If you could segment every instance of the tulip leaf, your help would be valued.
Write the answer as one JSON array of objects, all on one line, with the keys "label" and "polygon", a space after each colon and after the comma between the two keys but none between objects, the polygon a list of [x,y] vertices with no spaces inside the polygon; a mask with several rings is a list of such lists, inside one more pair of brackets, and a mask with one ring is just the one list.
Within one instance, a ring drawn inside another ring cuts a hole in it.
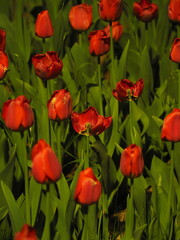
[{"label": "tulip leaf", "polygon": [[118,68],[117,75],[116,79],[124,79],[126,78],[127,70],[127,62],[128,52],[130,43],[129,39],[124,49],[120,59]]}]

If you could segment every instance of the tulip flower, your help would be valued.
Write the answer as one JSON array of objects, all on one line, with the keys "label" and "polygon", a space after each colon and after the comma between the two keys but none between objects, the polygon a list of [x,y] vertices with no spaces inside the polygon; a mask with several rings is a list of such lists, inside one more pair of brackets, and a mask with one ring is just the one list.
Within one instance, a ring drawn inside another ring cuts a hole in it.
[{"label": "tulip flower", "polygon": [[80,134],[88,136],[93,135],[98,135],[101,133],[110,126],[112,121],[112,117],[106,117],[99,115],[94,107],[90,107],[81,113],[79,113],[73,112],[71,116],[72,124],[73,127],[76,132]]},{"label": "tulip flower", "polygon": [[132,144],[125,148],[121,155],[120,160],[120,169],[123,175],[128,177],[133,178],[139,177],[142,173],[144,168],[144,160],[142,155],[142,151],[141,147],[140,147],[135,144]]},{"label": "tulip flower", "polygon": [[2,80],[6,75],[8,68],[8,57],[6,53],[2,50],[0,50],[0,80]]},{"label": "tulip flower", "polygon": [[3,50],[4,52],[6,45],[6,31],[4,29],[0,29],[0,50]]},{"label": "tulip flower", "polygon": [[29,224],[24,224],[20,232],[17,232],[14,237],[14,240],[38,240],[38,238],[37,238],[35,229],[28,225]]},{"label": "tulip flower", "polygon": [[161,139],[164,140],[174,142],[180,141],[180,109],[175,108],[173,111],[164,118],[164,121],[161,132]]},{"label": "tulip flower", "polygon": [[90,32],[90,34],[88,35],[88,39],[90,43],[89,50],[91,54],[95,56],[99,56],[103,55],[109,51],[110,47],[110,38],[104,30],[97,30]]},{"label": "tulip flower", "polygon": [[5,123],[6,127],[10,129],[15,131],[19,131],[27,129],[27,128],[31,127],[34,122],[34,114],[32,109],[30,106],[30,101],[25,98],[27,97],[23,96],[18,96],[17,98],[6,101],[3,106],[2,111],[2,117]]},{"label": "tulip flower", "polygon": [[97,179],[94,174],[92,169],[90,168],[88,168],[80,172],[77,183],[75,191],[74,196],[75,201],[81,204],[85,205],[89,205],[94,203],[98,201],[100,197],[102,189],[101,184]]},{"label": "tulip flower", "polygon": [[45,11],[42,11],[38,14],[35,25],[35,33],[38,37],[45,38],[50,37],[52,36],[54,32],[51,20],[49,14],[47,10],[43,10]]},{"label": "tulip flower", "polygon": [[180,1],[178,0],[170,0],[168,7],[168,13],[169,19],[173,21],[180,22]]},{"label": "tulip flower", "polygon": [[105,21],[115,21],[120,18],[122,11],[122,0],[100,0],[99,7],[99,14],[101,19]]},{"label": "tulip flower", "polygon": [[122,79],[122,80],[118,82],[115,89],[114,89],[112,93],[115,98],[119,101],[127,101],[131,99],[135,99],[139,97],[142,93],[144,86],[144,81],[143,79],[139,79],[136,83],[132,83],[130,80],[126,79]]},{"label": "tulip flower", "polygon": [[92,6],[91,6],[87,4],[78,4],[80,5],[73,6],[70,11],[69,16],[69,21],[71,25],[75,30],[80,31],[88,30],[92,23]]},{"label": "tulip flower", "polygon": [[58,180],[61,177],[62,169],[61,165],[53,150],[52,149],[49,144],[46,143],[45,140],[41,139],[42,140],[39,140],[37,144],[33,147],[31,155],[32,159],[32,174],[35,180],[40,183],[54,182]]},{"label": "tulip flower", "polygon": [[146,23],[151,21],[157,16],[158,10],[158,6],[154,3],[150,3],[150,1],[148,0],[142,0],[139,2],[134,2],[133,7],[133,11],[136,17],[140,20]]},{"label": "tulip flower", "polygon": [[180,63],[180,38],[176,38],[173,43],[170,54],[170,58],[173,62]]},{"label": "tulip flower", "polygon": [[61,72],[63,67],[63,63],[62,62],[58,57],[57,53],[53,51],[50,51],[44,54],[38,54],[33,56],[32,59],[32,63],[33,63],[36,75],[42,79],[43,80],[47,80],[56,78]]},{"label": "tulip flower", "polygon": [[[123,30],[123,26],[119,24],[119,23],[118,21],[114,21],[113,23],[112,21],[112,39],[113,37],[114,41],[118,41],[120,38],[122,34]],[[104,30],[109,37],[110,37],[110,25],[108,25],[102,30]]]},{"label": "tulip flower", "polygon": [[59,120],[63,120],[67,118],[71,115],[72,111],[72,100],[69,92],[64,89],[60,89],[62,90],[58,90],[54,91],[54,92],[51,97],[47,104],[48,112],[48,116],[50,119],[58,121]]}]

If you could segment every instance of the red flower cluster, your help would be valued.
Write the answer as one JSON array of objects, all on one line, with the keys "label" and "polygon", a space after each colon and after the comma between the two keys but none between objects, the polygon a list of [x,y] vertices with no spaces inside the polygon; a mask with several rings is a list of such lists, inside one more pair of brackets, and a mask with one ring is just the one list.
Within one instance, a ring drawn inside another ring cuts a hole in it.
[{"label": "red flower cluster", "polygon": [[79,113],[73,112],[71,116],[72,124],[73,127],[76,132],[80,134],[88,136],[93,135],[98,135],[104,131],[104,130],[110,126],[112,121],[112,117],[106,117],[99,115],[94,107],[90,107],[81,113]]},{"label": "red flower cluster", "polygon": [[39,140],[37,144],[33,147],[31,155],[32,159],[32,174],[35,180],[40,183],[54,182],[58,180],[61,176],[62,168],[60,163],[51,147],[42,139],[40,140]]},{"label": "red flower cluster", "polygon": [[98,201],[100,197],[102,189],[101,183],[98,181],[94,174],[92,169],[90,168],[88,168],[80,172],[78,179],[78,180],[75,191],[74,196],[75,201],[81,204],[89,205],[94,203]]},{"label": "red flower cluster", "polygon": [[144,87],[144,83],[143,79],[139,79],[136,83],[132,83],[130,80],[126,79],[123,79],[117,83],[116,88],[117,89],[114,89],[112,93],[115,98],[119,101],[125,101],[129,100],[129,94],[133,100],[139,97],[142,93]]},{"label": "red flower cluster", "polygon": [[180,38],[176,38],[173,43],[170,54],[170,58],[173,62],[180,63]]},{"label": "red flower cluster", "polygon": [[120,18],[122,11],[122,0],[101,0],[99,4],[99,14],[101,19],[105,21],[115,21]]},{"label": "red flower cluster", "polygon": [[173,21],[180,22],[180,4],[179,0],[170,0],[168,7],[168,13],[169,19]]},{"label": "red flower cluster", "polygon": [[27,97],[23,96],[18,96],[20,97],[6,101],[3,106],[2,113],[2,117],[5,122],[5,125],[10,129],[15,131],[19,131],[24,130],[32,126],[32,125],[34,121],[34,115],[33,111],[30,106],[30,101],[25,98]]},{"label": "red flower cluster", "polygon": [[28,224],[24,224],[20,232],[17,232],[14,237],[14,240],[36,240],[39,238],[37,238],[35,229],[34,229],[30,226]]}]

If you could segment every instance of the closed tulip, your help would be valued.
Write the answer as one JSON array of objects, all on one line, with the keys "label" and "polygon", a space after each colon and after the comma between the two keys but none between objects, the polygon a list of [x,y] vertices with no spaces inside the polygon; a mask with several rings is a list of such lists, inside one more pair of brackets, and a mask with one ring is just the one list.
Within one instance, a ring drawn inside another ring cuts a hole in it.
[{"label": "closed tulip", "polygon": [[161,132],[161,139],[164,140],[173,142],[177,142],[180,141],[180,109],[175,108],[172,112],[165,117],[164,120]]},{"label": "closed tulip", "polygon": [[104,30],[96,30],[89,33],[88,39],[90,43],[89,50],[91,54],[95,56],[99,56],[103,55],[109,51],[110,47],[110,38]]},{"label": "closed tulip", "polygon": [[134,2],[133,6],[133,10],[136,17],[140,20],[147,23],[148,22],[152,21],[157,15],[158,13],[158,6],[154,3],[150,3],[150,1],[148,0],[142,0],[139,2]]},{"label": "closed tulip", "polygon": [[61,165],[53,150],[52,149],[49,144],[46,143],[45,140],[41,139],[42,140],[39,140],[37,144],[33,147],[31,156],[32,158],[32,174],[35,180],[40,183],[54,182],[58,180],[61,177],[62,169]]},{"label": "closed tulip", "polygon": [[120,160],[120,169],[123,175],[128,177],[133,178],[139,177],[142,173],[144,168],[144,161],[141,147],[140,147],[135,144],[132,144],[125,148],[121,155]]},{"label": "closed tulip", "polygon": [[8,68],[8,58],[7,54],[3,51],[5,50],[0,50],[0,80],[2,80],[6,75]]},{"label": "closed tulip", "polygon": [[98,201],[100,197],[102,189],[101,184],[97,179],[93,172],[94,171],[90,168],[88,168],[80,172],[77,183],[75,191],[74,196],[75,201],[81,204],[85,205],[89,205],[94,203]]},{"label": "closed tulip", "polygon": [[[118,41],[120,38],[123,32],[123,26],[119,24],[119,23],[118,21],[114,21],[113,23],[112,21],[112,39],[113,37],[114,41]],[[107,25],[103,30],[106,32],[109,37],[110,37],[110,25]]]},{"label": "closed tulip", "polygon": [[142,93],[144,86],[144,81],[143,79],[139,79],[136,83],[132,83],[130,80],[126,79],[123,79],[117,83],[116,87],[113,91],[112,93],[115,98],[119,101],[127,101],[131,99],[132,100],[133,100],[139,97]]},{"label": "closed tulip", "polygon": [[21,131],[27,129],[33,125],[34,121],[34,114],[32,109],[29,103],[31,102],[25,98],[27,97],[23,96],[18,96],[17,98],[6,101],[3,106],[2,111],[2,117],[5,123],[6,127],[7,127],[12,130],[17,131]]},{"label": "closed tulip", "polygon": [[50,37],[52,36],[54,32],[51,20],[49,14],[47,10],[43,10],[45,11],[42,11],[38,14],[35,25],[35,33],[38,37],[45,38]]},{"label": "closed tulip", "polygon": [[47,104],[48,112],[48,117],[53,120],[60,121],[58,120],[63,120],[67,118],[71,115],[72,109],[72,100],[69,92],[64,89],[60,89],[62,90],[58,90],[54,91],[54,92],[51,97]]},{"label": "closed tulip", "polygon": [[81,113],[79,113],[73,112],[71,116],[72,124],[73,127],[76,132],[80,134],[88,136],[93,135],[98,135],[101,133],[110,126],[112,121],[112,117],[106,117],[99,115],[94,107],[90,107]]},{"label": "closed tulip", "polygon": [[80,5],[73,6],[70,11],[69,16],[69,21],[71,25],[75,30],[82,31],[86,30],[91,26],[92,22],[92,6],[91,6],[87,4],[78,4]]},{"label": "closed tulip", "polygon": [[178,0],[170,0],[169,2],[168,9],[168,13],[169,19],[176,22],[180,22],[180,1]]},{"label": "closed tulip", "polygon": [[114,21],[120,18],[122,11],[122,0],[100,0],[99,7],[99,14],[101,19],[105,21]]},{"label": "closed tulip", "polygon": [[0,50],[3,50],[4,52],[6,45],[6,31],[4,29],[0,29]]},{"label": "closed tulip", "polygon": [[17,232],[14,237],[14,240],[38,240],[38,238],[37,238],[35,229],[28,225],[29,224],[24,224],[20,232]]},{"label": "closed tulip", "polygon": [[173,43],[170,54],[170,58],[173,62],[180,63],[180,38],[176,38]]},{"label": "closed tulip", "polygon": [[61,72],[63,67],[63,63],[62,62],[58,57],[57,53],[53,51],[50,51],[44,54],[38,54],[33,56],[32,59],[32,63],[33,63],[36,75],[42,79],[43,80],[47,80],[56,78]]}]

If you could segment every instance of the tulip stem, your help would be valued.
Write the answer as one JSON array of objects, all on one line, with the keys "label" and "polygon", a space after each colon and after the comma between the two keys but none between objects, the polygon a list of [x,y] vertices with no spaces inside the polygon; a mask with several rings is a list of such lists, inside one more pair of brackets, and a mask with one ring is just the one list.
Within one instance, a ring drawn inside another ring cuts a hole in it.
[{"label": "tulip stem", "polygon": [[[178,70],[178,108],[180,108],[180,70],[179,68]],[[180,66],[177,67],[179,67],[180,68]]]},{"label": "tulip stem", "polygon": [[101,69],[100,60],[100,56],[98,56],[98,79],[99,83],[98,81],[99,87],[99,94],[100,92],[99,99],[99,103],[100,115],[103,115],[103,111],[102,100],[102,89],[101,74]]},{"label": "tulip stem", "polygon": [[114,56],[114,48],[113,33],[112,22],[109,23],[110,27],[110,49],[111,63],[112,67],[111,65],[111,83],[114,85],[112,86],[113,88],[116,84],[116,76],[115,71]]},{"label": "tulip stem", "polygon": [[85,162],[84,167],[85,169],[89,167],[89,136],[85,136],[86,138],[86,158],[84,162]]},{"label": "tulip stem", "polygon": [[50,185],[48,184],[46,184],[46,220],[44,229],[43,233],[42,240],[51,239],[50,234]]},{"label": "tulip stem", "polygon": [[134,144],[135,143],[134,140],[134,136],[133,131],[134,133],[133,128],[133,120],[132,105],[132,100],[130,92],[129,94],[129,117],[130,125],[130,129],[131,143]]}]

